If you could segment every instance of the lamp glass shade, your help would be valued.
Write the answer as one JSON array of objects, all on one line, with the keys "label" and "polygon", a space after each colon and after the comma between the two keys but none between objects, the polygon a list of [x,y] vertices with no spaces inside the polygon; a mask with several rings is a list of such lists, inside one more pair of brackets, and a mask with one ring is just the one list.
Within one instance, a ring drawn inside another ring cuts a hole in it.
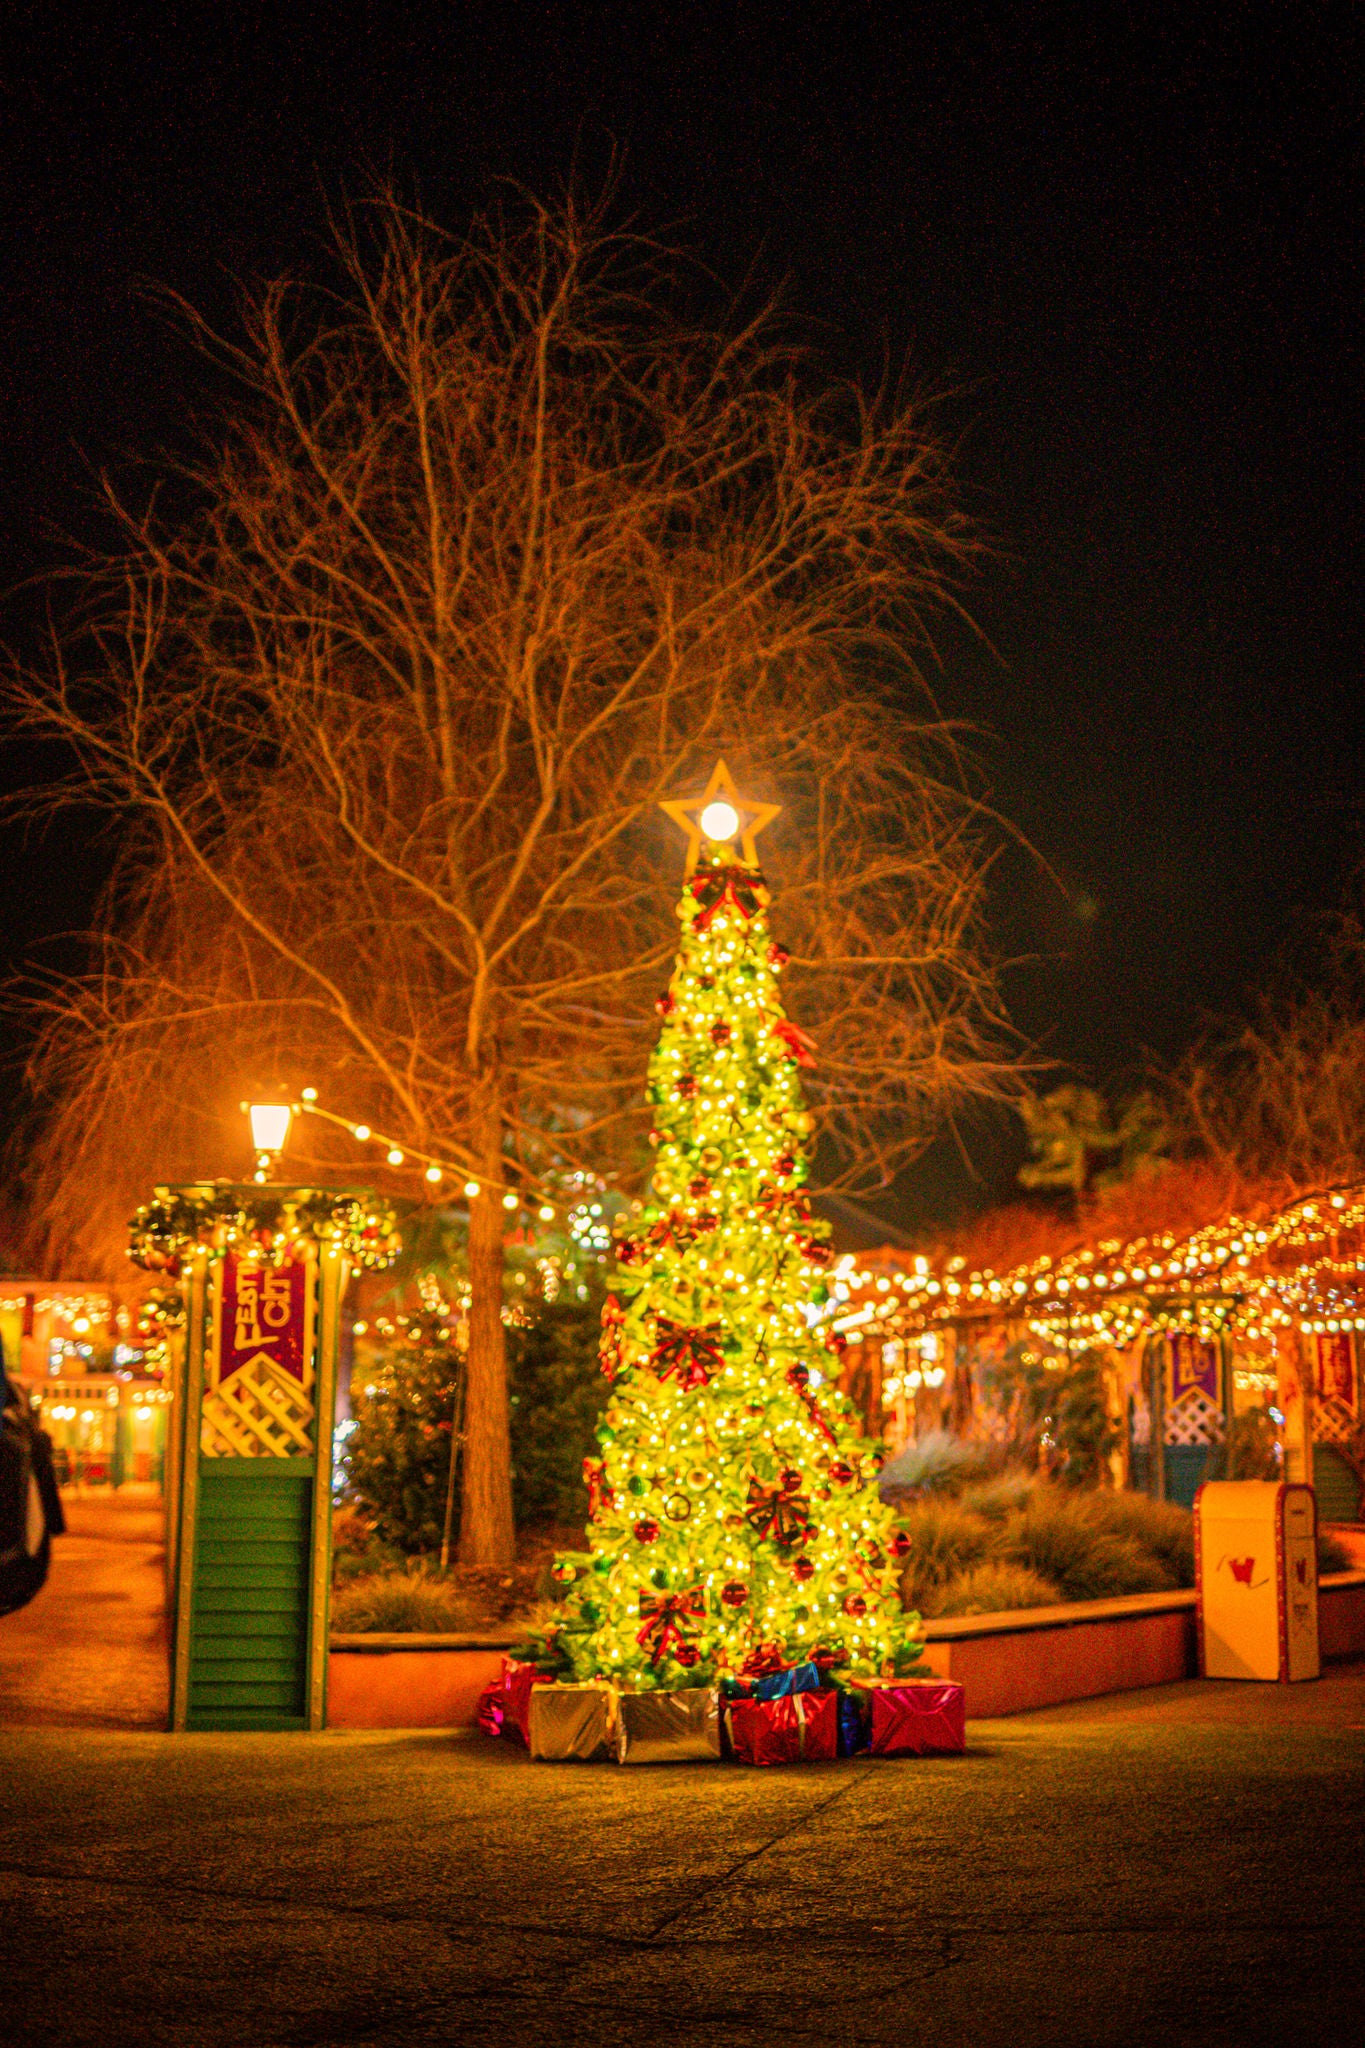
[{"label": "lamp glass shade", "polygon": [[258,1153],[278,1154],[284,1149],[293,1113],[289,1105],[252,1103],[249,1107],[249,1117],[254,1147]]}]

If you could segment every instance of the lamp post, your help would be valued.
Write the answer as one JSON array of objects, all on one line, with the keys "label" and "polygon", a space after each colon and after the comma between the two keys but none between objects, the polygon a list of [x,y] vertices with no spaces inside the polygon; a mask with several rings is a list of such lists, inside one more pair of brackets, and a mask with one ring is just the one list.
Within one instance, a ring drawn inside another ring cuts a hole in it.
[{"label": "lamp post", "polygon": [[256,1157],[254,1180],[263,1184],[269,1179],[272,1168],[285,1146],[293,1115],[292,1106],[287,1103],[243,1103],[241,1107],[248,1115]]}]

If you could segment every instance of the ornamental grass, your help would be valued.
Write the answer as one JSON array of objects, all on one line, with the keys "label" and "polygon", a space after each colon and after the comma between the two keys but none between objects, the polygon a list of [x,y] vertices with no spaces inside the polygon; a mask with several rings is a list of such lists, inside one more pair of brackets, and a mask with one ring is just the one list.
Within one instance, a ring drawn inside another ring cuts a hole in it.
[{"label": "ornamental grass", "polygon": [[331,1628],[336,1633],[461,1633],[474,1626],[477,1618],[469,1598],[429,1569],[417,1566],[402,1572],[358,1578],[336,1590],[332,1603]]},{"label": "ornamental grass", "polygon": [[940,1590],[934,1612],[936,1618],[996,1613],[1060,1604],[1064,1596],[1056,1584],[1024,1566],[1001,1559],[986,1559]]}]

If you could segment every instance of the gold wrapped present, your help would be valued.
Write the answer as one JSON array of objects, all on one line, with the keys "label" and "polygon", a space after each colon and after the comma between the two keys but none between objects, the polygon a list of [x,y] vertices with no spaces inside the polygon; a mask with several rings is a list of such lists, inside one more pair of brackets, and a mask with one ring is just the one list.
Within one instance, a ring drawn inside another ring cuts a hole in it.
[{"label": "gold wrapped present", "polygon": [[608,1685],[537,1684],[530,1693],[528,1745],[531,1759],[595,1761],[614,1754],[616,1695]]},{"label": "gold wrapped present", "polygon": [[715,1688],[701,1687],[685,1689],[620,1695],[617,1705],[617,1753],[620,1763],[665,1763],[716,1760],[721,1754],[719,1695]]}]

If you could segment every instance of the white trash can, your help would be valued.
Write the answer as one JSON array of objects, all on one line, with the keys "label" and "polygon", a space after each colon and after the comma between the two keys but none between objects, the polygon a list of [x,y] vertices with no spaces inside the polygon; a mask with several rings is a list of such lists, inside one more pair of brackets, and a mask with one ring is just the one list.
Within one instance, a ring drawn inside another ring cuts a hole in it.
[{"label": "white trash can", "polygon": [[1205,1677],[1297,1682],[1320,1676],[1317,1606],[1316,1507],[1311,1486],[1265,1481],[1207,1482],[1198,1489],[1194,1503],[1196,1565],[1201,1671]]}]

